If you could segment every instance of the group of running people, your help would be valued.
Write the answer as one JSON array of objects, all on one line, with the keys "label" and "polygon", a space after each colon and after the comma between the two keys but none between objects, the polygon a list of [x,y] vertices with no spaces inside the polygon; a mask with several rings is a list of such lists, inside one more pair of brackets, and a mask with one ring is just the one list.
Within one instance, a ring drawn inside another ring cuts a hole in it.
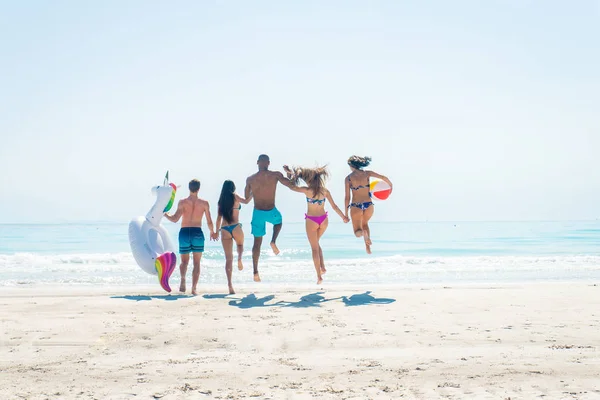
[{"label": "group of running people", "polygon": [[210,212],[209,202],[198,197],[200,183],[196,178],[189,182],[190,196],[179,201],[177,209],[173,215],[165,214],[167,219],[175,223],[183,218],[178,238],[181,261],[180,269],[181,277],[180,292],[186,292],[186,275],[191,253],[193,255],[192,294],[197,295],[197,285],[200,274],[200,262],[204,248],[204,235],[201,227],[204,214],[210,231],[210,240],[221,240],[225,255],[226,262],[225,267],[230,295],[235,293],[232,283],[232,275],[234,254],[233,243],[235,242],[237,250],[237,265],[239,270],[243,269],[242,257],[244,249],[244,233],[239,218],[239,212],[243,204],[253,201],[254,205],[251,226],[251,233],[254,237],[252,252],[254,281],[260,282],[258,266],[263,237],[266,235],[266,222],[273,224],[273,233],[270,244],[275,255],[280,254],[276,242],[282,227],[282,217],[275,205],[276,184],[280,183],[292,190],[301,193],[306,197],[307,209],[305,216],[307,237],[311,247],[313,260],[317,276],[317,284],[321,284],[326,271],[320,239],[328,227],[328,215],[324,203],[329,202],[334,210],[345,223],[352,221],[354,236],[363,238],[367,254],[371,252],[371,243],[369,223],[374,211],[369,182],[370,178],[382,179],[393,189],[391,181],[385,176],[366,169],[372,158],[353,156],[347,160],[351,172],[345,179],[345,207],[343,211],[337,206],[325,184],[329,174],[326,167],[311,168],[283,166],[285,176],[282,172],[269,170],[270,160],[268,156],[263,154],[257,159],[258,172],[247,178],[243,196],[236,193],[236,185],[230,180],[226,180],[223,184],[218,204],[218,215],[215,228]]}]

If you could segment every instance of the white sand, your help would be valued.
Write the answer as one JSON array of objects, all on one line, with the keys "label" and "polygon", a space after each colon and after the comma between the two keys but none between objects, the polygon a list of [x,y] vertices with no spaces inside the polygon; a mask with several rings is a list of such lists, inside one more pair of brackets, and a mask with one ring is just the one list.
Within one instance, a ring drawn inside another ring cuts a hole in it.
[{"label": "white sand", "polygon": [[300,298],[312,291],[271,290],[261,285],[238,289],[238,300],[254,291],[257,298],[274,295],[266,304],[275,306],[259,307],[264,301],[247,300],[241,304],[250,308],[229,305],[230,298],[185,297],[167,301],[165,297],[111,298],[125,294],[162,295],[159,289],[0,288],[1,345],[0,350],[0,399],[84,398],[109,399],[213,399],[269,398],[274,399],[433,399],[437,398],[544,399],[600,399],[600,287],[589,284],[540,285],[448,288],[370,287],[375,298],[395,298],[395,303],[365,304],[366,296],[352,298],[350,307],[337,297],[363,293],[365,289],[348,287],[323,290],[323,299],[335,299],[319,304],[315,295],[300,303]]}]

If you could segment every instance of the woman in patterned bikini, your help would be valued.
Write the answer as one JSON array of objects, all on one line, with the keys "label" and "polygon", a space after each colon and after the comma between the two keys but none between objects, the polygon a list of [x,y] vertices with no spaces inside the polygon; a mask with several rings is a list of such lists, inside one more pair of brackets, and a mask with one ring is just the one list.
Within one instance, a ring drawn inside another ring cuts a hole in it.
[{"label": "woman in patterned bikini", "polygon": [[348,217],[348,212],[350,212],[353,228],[356,237],[363,237],[365,244],[367,253],[371,255],[371,248],[370,229],[368,223],[374,212],[374,206],[371,200],[370,184],[369,178],[377,178],[383,180],[392,188],[393,186],[390,180],[386,177],[372,171],[364,170],[371,162],[371,157],[366,157],[353,156],[348,159],[348,164],[352,171],[345,179],[345,201],[346,217]]},{"label": "woman in patterned bikini", "polygon": [[235,193],[236,188],[234,183],[230,180],[227,180],[223,183],[222,190],[218,204],[218,216],[216,224],[216,230],[213,239],[218,240],[220,232],[221,234],[221,240],[225,255],[226,261],[225,268],[228,282],[229,294],[235,294],[232,283],[233,245],[234,240],[236,242],[238,257],[238,268],[241,272],[243,268],[242,260],[244,237],[244,233],[242,229],[242,225],[239,221],[239,211],[241,208],[241,203],[248,204],[251,198],[245,199]]},{"label": "woman in patterned bikini", "polygon": [[[321,284],[323,279],[322,276],[326,271],[323,257],[323,253],[320,244],[320,239],[328,227],[328,214],[325,210],[325,203],[327,199],[331,206],[345,223],[350,221],[342,212],[333,200],[330,193],[325,186],[325,180],[329,174],[325,167],[317,168],[295,168],[292,170],[287,166],[283,166],[288,178],[296,185],[290,189],[302,193],[306,196],[307,206],[307,211],[305,215],[307,237],[311,247],[313,260],[317,276],[317,284]],[[304,181],[307,186],[297,186],[300,180]]]}]

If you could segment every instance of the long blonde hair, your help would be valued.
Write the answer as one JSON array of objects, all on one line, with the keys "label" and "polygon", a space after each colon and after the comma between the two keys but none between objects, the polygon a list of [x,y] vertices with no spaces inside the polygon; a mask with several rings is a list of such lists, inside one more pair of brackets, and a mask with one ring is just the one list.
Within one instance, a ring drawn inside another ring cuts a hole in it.
[{"label": "long blonde hair", "polygon": [[302,179],[307,185],[309,189],[313,192],[313,196],[316,197],[320,195],[325,195],[325,180],[329,178],[329,173],[325,165],[324,167],[308,168],[296,167],[292,169],[293,173],[292,180],[297,185],[299,180]]}]

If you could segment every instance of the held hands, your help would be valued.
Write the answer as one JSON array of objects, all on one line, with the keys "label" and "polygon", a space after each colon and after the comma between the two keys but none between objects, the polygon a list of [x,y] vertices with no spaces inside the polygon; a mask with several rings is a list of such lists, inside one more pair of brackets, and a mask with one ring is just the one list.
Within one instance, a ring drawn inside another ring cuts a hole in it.
[{"label": "held hands", "polygon": [[344,223],[348,223],[349,221],[349,219],[347,215],[343,214],[340,210],[336,210],[339,216],[340,216]]},{"label": "held hands", "polygon": [[291,170],[288,165],[284,165],[283,168],[283,169],[286,173],[288,177],[288,178],[292,178],[291,177],[293,174]]},{"label": "held hands", "polygon": [[217,232],[211,232],[210,235],[210,239],[216,241],[220,240],[219,239],[219,233]]}]

